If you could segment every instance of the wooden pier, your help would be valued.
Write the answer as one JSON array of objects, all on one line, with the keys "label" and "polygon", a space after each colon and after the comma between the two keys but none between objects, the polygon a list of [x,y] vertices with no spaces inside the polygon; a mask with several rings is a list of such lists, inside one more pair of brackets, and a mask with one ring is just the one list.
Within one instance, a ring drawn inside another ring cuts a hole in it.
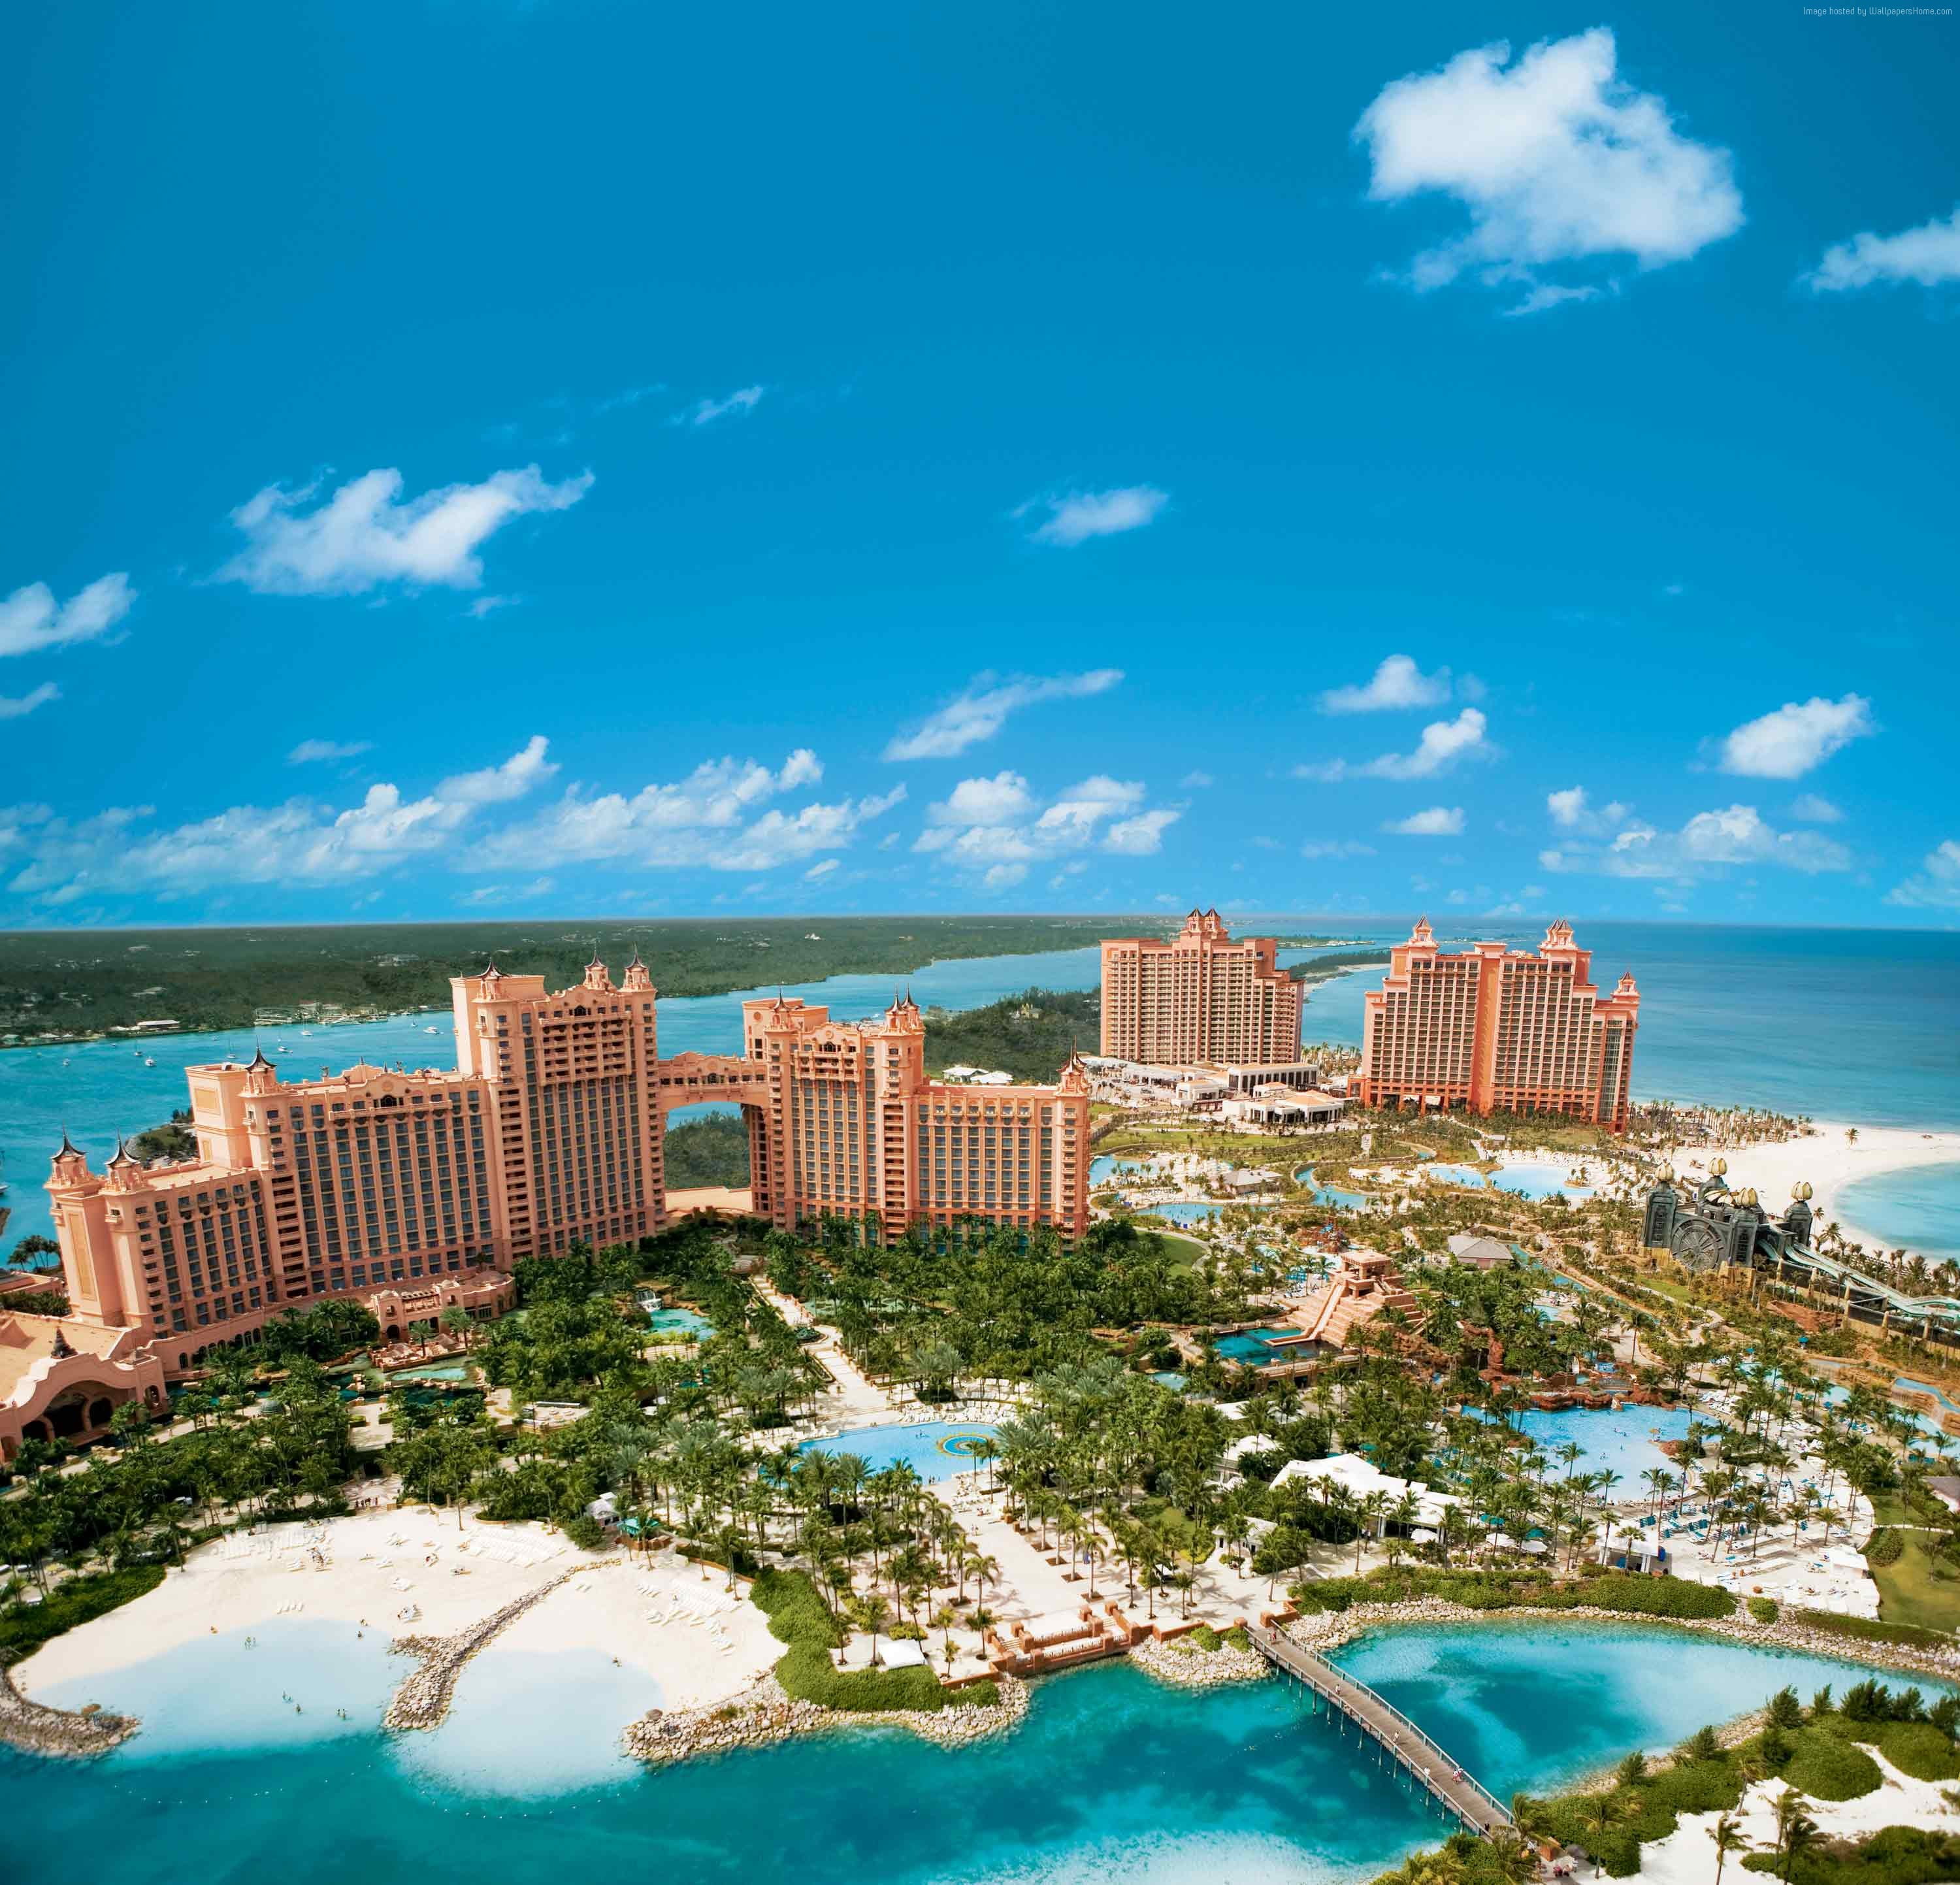
[{"label": "wooden pier", "polygon": [[1513,1824],[1510,1812],[1431,1738],[1373,1689],[1271,1626],[1261,1625],[1248,1631],[1252,1644],[1279,1668],[1297,1679],[1371,1737],[1420,1785],[1472,1831],[1485,1837],[1510,1830]]}]

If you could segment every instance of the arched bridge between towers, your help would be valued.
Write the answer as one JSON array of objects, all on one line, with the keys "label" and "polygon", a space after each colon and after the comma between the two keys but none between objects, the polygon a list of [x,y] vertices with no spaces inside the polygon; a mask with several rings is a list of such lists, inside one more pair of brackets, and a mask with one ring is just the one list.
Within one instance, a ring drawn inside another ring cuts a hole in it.
[{"label": "arched bridge between towers", "polygon": [[695,1105],[717,1103],[762,1107],[768,1103],[767,1085],[759,1063],[744,1057],[687,1052],[657,1062],[655,1092],[662,1113]]},{"label": "arched bridge between towers", "polygon": [[1437,1743],[1374,1690],[1270,1625],[1261,1625],[1248,1631],[1253,1645],[1278,1667],[1298,1680],[1370,1737],[1418,1783],[1470,1831],[1486,1837],[1511,1830],[1514,1823],[1509,1811]]}]

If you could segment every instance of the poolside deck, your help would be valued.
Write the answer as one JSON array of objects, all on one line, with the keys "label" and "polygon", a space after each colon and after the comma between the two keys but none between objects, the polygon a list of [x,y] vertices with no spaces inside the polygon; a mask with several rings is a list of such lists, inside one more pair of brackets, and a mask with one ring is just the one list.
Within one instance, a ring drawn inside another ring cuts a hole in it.
[{"label": "poolside deck", "polygon": [[1298,1679],[1370,1736],[1421,1785],[1473,1832],[1485,1837],[1511,1827],[1510,1812],[1433,1740],[1372,1689],[1270,1625],[1262,1625],[1248,1630],[1252,1645],[1281,1669]]}]

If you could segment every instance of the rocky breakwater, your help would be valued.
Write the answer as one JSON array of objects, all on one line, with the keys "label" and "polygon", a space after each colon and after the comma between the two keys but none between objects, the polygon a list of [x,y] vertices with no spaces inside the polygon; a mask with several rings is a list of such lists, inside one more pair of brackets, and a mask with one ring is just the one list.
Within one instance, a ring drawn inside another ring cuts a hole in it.
[{"label": "rocky breakwater", "polygon": [[1169,1641],[1148,1639],[1132,1648],[1130,1659],[1154,1679],[1169,1685],[1194,1689],[1205,1689],[1233,1683],[1264,1680],[1270,1673],[1271,1666],[1258,1651],[1223,1641],[1214,1650],[1195,1645],[1188,1637]]},{"label": "rocky breakwater", "polygon": [[663,1765],[692,1757],[768,1746],[801,1734],[827,1732],[855,1726],[898,1727],[947,1747],[960,1746],[1005,1732],[1018,1724],[1029,1708],[1029,1686],[1008,1675],[996,1678],[1000,1699],[994,1705],[950,1707],[937,1711],[849,1711],[790,1698],[770,1674],[726,1703],[685,1711],[653,1711],[628,1726],[622,1737],[627,1754],[650,1764]]},{"label": "rocky breakwater", "polygon": [[406,1678],[394,1693],[383,1719],[383,1726],[390,1731],[429,1730],[438,1727],[447,1716],[457,1680],[469,1661],[511,1622],[571,1578],[593,1574],[599,1567],[582,1564],[557,1575],[533,1590],[509,1602],[463,1632],[446,1637],[407,1636],[394,1640],[391,1653],[418,1657],[421,1665]]},{"label": "rocky breakwater", "polygon": [[20,1692],[10,1669],[0,1668],[0,1743],[29,1753],[64,1757],[88,1757],[104,1753],[137,1731],[140,1724],[136,1718],[105,1712],[93,1706],[78,1712],[56,1708],[33,1701]]}]

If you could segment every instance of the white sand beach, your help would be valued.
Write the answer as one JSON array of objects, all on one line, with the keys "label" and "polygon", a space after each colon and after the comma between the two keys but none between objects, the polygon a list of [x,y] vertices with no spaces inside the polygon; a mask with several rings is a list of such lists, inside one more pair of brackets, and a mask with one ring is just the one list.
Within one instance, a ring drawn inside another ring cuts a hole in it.
[{"label": "white sand beach", "polygon": [[[1869,1746],[1868,1753],[1884,1775],[1883,1785],[1869,1794],[1842,1803],[1812,1800],[1806,1811],[1828,1837],[1859,1839],[1890,1826],[1914,1826],[1951,1831],[1960,1829],[1960,1815],[1943,1797],[1952,1783],[1924,1782],[1906,1776]],[[1643,1846],[1639,1877],[1659,1885],[1707,1885],[1715,1876],[1717,1861],[1712,1835],[1719,1813],[1683,1816],[1674,1834]],[[1774,1806],[1786,1789],[1782,1781],[1767,1781],[1748,1788],[1737,1811],[1742,1831],[1755,1850],[1774,1849],[1776,1837]],[[1753,1876],[1741,1867],[1740,1855],[1730,1855],[1723,1875],[1741,1881]]]},{"label": "white sand beach", "polygon": [[[1876,1248],[1885,1247],[1888,1240],[1844,1217],[1837,1204],[1841,1194],[1853,1182],[1879,1173],[1933,1164],[1960,1164],[1960,1133],[1857,1125],[1855,1122],[1818,1121],[1818,1134],[1779,1143],[1695,1148],[1675,1156],[1675,1169],[1679,1179],[1692,1183],[1704,1177],[1710,1159],[1720,1156],[1728,1161],[1727,1182],[1732,1189],[1755,1187],[1767,1208],[1780,1212],[1797,1181],[1807,1180],[1813,1187],[1812,1205],[1821,1222],[1835,1221],[1846,1238]],[[1846,1132],[1856,1126],[1857,1142],[1847,1142]]]},{"label": "white sand beach", "polygon": [[231,1535],[201,1548],[145,1597],[54,1639],[14,1670],[21,1689],[31,1698],[84,1682],[106,1708],[116,1708],[116,1673],[202,1637],[275,1630],[285,1619],[336,1624],[361,1637],[449,1636],[581,1565],[589,1566],[513,1622],[480,1655],[602,1650],[657,1683],[662,1706],[701,1706],[738,1692],[772,1666],[781,1651],[759,1611],[670,1551],[646,1559],[585,1554],[539,1525],[466,1523],[459,1532],[453,1515],[412,1507]]}]

